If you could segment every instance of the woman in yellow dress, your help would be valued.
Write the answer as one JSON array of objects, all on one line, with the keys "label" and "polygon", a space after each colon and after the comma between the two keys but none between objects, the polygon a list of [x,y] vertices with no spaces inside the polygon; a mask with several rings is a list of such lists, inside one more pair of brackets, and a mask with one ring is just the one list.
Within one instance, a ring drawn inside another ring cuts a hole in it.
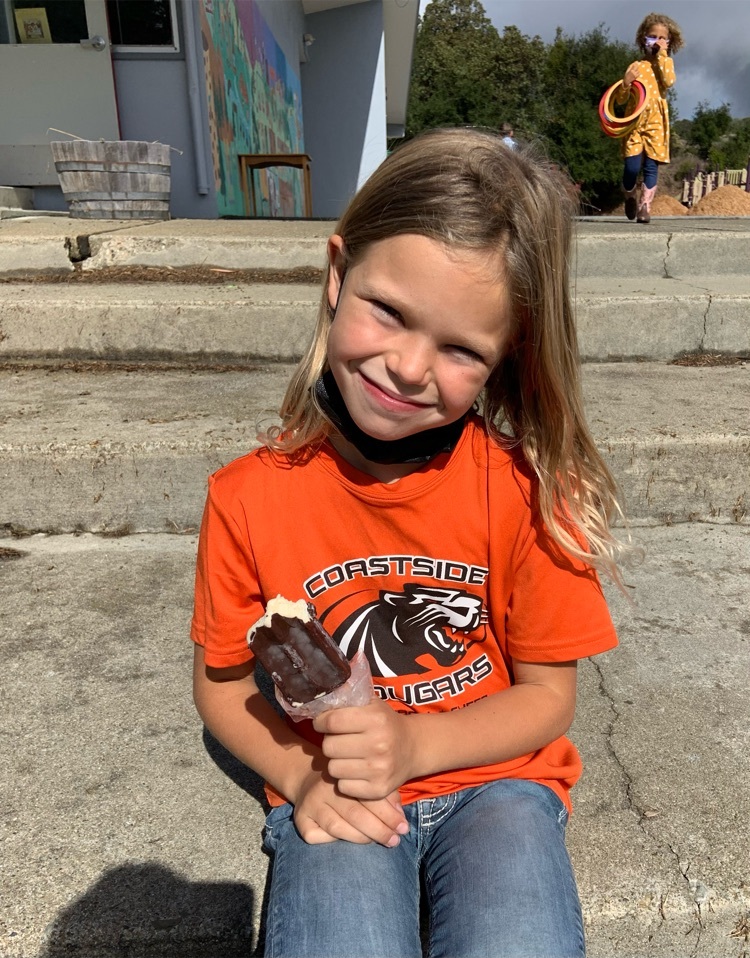
[{"label": "woman in yellow dress", "polygon": [[[636,34],[636,45],[643,51],[643,58],[630,64],[623,77],[623,86],[616,100],[623,105],[630,98],[632,82],[638,81],[645,86],[647,103],[636,127],[623,142],[624,167],[623,186],[626,194],[625,212],[628,219],[644,223],[650,222],[650,208],[656,189],[659,164],[668,163],[670,158],[669,145],[670,132],[669,113],[666,92],[676,81],[672,55],[683,46],[682,32],[676,22],[666,15],[651,12],[641,23]],[[639,203],[637,196],[637,178],[642,169],[643,185]]]}]

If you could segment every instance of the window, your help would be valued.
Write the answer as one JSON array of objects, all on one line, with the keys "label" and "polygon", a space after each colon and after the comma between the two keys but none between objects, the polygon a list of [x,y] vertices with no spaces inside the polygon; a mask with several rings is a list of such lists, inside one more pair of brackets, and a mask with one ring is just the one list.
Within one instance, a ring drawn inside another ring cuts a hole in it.
[{"label": "window", "polygon": [[106,4],[112,45],[115,49],[126,48],[130,51],[153,52],[155,47],[171,52],[179,49],[175,12],[174,0],[107,0]]},{"label": "window", "polygon": [[20,43],[38,43],[77,44],[88,35],[84,0],[70,0],[66,2],[51,0],[14,0],[3,5],[4,9],[0,10],[0,17],[4,22],[0,28],[1,42]]}]

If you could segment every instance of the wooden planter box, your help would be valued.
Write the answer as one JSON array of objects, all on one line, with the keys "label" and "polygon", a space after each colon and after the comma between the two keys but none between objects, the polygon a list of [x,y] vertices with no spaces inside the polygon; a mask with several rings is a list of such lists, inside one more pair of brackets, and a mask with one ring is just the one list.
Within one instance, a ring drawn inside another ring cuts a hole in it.
[{"label": "wooden planter box", "polygon": [[171,184],[171,170],[170,147],[163,144],[140,141],[105,141],[73,140],[51,142],[52,153],[61,187],[72,217],[102,219],[169,219],[169,204]]}]

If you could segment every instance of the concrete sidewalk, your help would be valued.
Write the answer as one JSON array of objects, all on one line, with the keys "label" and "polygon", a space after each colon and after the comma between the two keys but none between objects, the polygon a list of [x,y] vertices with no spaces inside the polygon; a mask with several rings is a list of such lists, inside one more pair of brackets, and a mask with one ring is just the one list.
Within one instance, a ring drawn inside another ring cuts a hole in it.
[{"label": "concrete sidewalk", "polygon": [[[193,536],[134,536],[115,540],[83,535],[2,540],[22,556],[0,562],[4,598],[0,618],[4,667],[0,681],[8,759],[0,788],[4,899],[0,931],[0,953],[6,958],[225,958],[253,954],[261,922],[267,860],[259,848],[264,806],[257,780],[205,735],[191,702],[189,624],[195,540]],[[747,602],[750,529],[734,525],[691,524],[636,530],[646,561],[625,575],[634,604],[608,590],[622,645],[610,653],[580,664],[580,705],[572,734],[587,768],[575,791],[569,842],[580,884],[591,958],[735,958],[747,950],[750,907],[750,764],[747,677],[750,612]]]}]

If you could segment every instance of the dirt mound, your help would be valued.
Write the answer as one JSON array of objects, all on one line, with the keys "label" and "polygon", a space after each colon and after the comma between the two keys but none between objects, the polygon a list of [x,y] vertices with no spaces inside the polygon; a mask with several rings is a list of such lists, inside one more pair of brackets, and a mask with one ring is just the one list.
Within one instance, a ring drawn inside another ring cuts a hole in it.
[{"label": "dirt mound", "polygon": [[735,185],[725,185],[709,193],[690,209],[689,213],[693,215],[724,216],[750,216],[750,193]]},{"label": "dirt mound", "polygon": [[686,207],[676,199],[668,195],[660,195],[657,193],[651,205],[651,212],[652,216],[663,216],[686,215],[688,211]]}]

